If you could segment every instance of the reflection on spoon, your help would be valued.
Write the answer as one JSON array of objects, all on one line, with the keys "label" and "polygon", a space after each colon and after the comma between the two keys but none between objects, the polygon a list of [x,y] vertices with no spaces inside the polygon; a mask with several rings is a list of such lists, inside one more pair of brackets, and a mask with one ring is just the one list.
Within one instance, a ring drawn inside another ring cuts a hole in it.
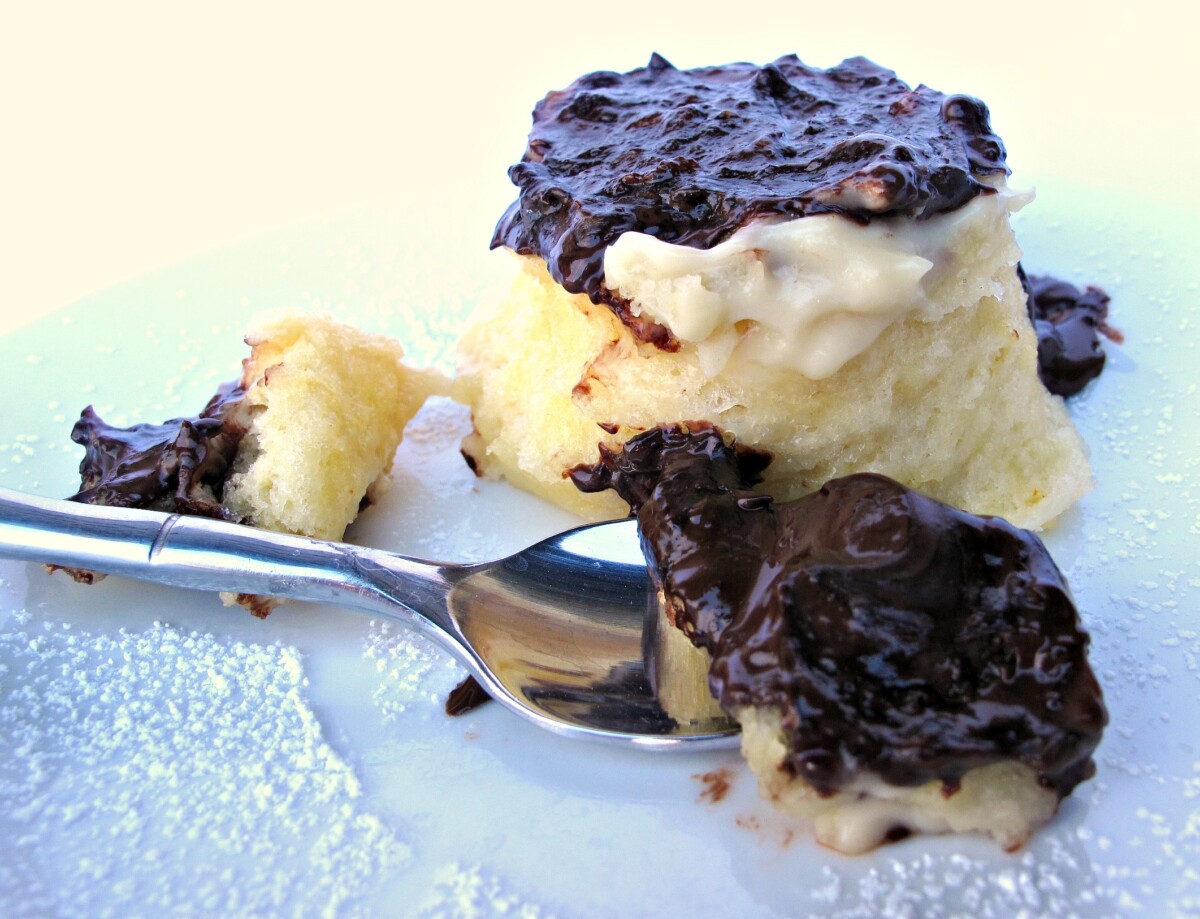
[{"label": "reflection on spoon", "polygon": [[676,719],[664,709],[656,687],[662,675],[661,642],[656,640],[660,601],[641,554],[635,522],[630,520],[587,526],[556,535],[504,560],[472,565],[446,565],[415,560],[378,550],[291,536],[200,518],[55,501],[0,489],[0,556],[97,571],[193,589],[258,594],[342,605],[393,619],[428,636],[452,653],[499,703],[536,724],[562,735],[655,749],[707,749],[737,745],[736,725],[717,711]]}]

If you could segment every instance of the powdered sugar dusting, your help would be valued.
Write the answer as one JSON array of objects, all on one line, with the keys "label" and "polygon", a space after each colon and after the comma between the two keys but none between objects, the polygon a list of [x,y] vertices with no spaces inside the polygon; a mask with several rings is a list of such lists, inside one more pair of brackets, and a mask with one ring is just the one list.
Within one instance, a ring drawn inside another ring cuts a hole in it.
[{"label": "powdered sugar dusting", "polygon": [[484,919],[501,916],[517,919],[551,919],[557,914],[524,899],[508,890],[501,880],[478,866],[464,866],[452,862],[436,873],[434,889],[421,905],[418,915],[423,919]]},{"label": "powdered sugar dusting", "polygon": [[379,676],[378,684],[372,692],[372,700],[379,710],[385,723],[395,720],[416,703],[426,710],[432,707],[438,707],[452,688],[465,676],[465,672],[445,653],[428,640],[413,632],[386,622],[373,621],[364,645],[363,657],[373,664]]},{"label": "powdered sugar dusting", "polygon": [[1119,870],[1111,873],[1088,866],[1088,858],[1063,839],[1049,839],[1046,844],[1002,864],[961,853],[943,854],[928,852],[893,856],[854,876],[827,864],[820,869],[820,877],[797,907],[799,913],[847,919],[872,919],[881,915],[901,919],[937,919],[967,916],[983,918],[1052,916],[1076,919],[1126,916],[1142,907],[1132,891],[1145,872]]},{"label": "powdered sugar dusting", "polygon": [[[0,764],[0,834],[7,842],[0,883],[0,913],[7,915],[218,915],[278,913],[301,903],[314,914],[337,912],[359,900],[380,872],[409,860],[409,847],[365,808],[355,772],[325,743],[319,724],[305,701],[302,660],[292,648],[231,642],[158,624],[143,633],[90,634],[20,614],[0,634],[0,665],[9,675],[0,685]],[[96,889],[106,890],[103,907],[95,905]]]}]

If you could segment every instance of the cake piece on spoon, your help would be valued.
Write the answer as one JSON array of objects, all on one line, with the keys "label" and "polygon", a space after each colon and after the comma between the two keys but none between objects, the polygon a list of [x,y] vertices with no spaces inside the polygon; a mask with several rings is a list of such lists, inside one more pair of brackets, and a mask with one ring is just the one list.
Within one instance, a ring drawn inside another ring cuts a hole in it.
[{"label": "cake piece on spoon", "polygon": [[744,753],[766,796],[783,809],[813,820],[818,841],[842,852],[860,852],[913,833],[979,832],[1013,850],[1054,814],[1061,799],[1095,771],[1092,756],[1108,717],[1087,654],[1088,641],[1066,582],[1037,536],[998,518],[966,514],[878,474],[860,473],[831,481],[812,494],[784,504],[754,488],[770,457],[735,445],[710,424],[692,423],[648,430],[616,451],[602,450],[600,462],[574,470],[575,483],[588,490],[613,489],[636,515],[651,570],[662,589],[667,616],[708,657],[710,689],[719,705],[742,724]]}]

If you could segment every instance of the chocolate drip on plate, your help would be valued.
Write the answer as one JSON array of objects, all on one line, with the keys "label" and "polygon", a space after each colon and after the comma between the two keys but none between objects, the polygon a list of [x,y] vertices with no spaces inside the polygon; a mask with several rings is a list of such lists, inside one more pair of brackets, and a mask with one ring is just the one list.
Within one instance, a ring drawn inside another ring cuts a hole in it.
[{"label": "chocolate drip on plate", "polygon": [[1102,290],[1090,285],[1081,290],[1068,282],[1049,275],[1027,275],[1019,268],[1020,277],[1028,298],[1028,312],[1038,338],[1039,377],[1050,392],[1065,397],[1078,394],[1092,380],[1099,376],[1105,366],[1106,356],[1101,344],[1101,336],[1118,343],[1124,339],[1121,333],[1107,324],[1110,297]]}]

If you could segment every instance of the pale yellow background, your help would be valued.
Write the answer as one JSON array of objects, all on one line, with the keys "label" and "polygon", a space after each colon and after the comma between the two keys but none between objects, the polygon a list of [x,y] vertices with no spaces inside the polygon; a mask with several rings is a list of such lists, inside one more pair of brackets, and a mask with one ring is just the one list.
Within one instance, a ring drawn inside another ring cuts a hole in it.
[{"label": "pale yellow background", "polygon": [[[491,223],[512,195],[503,170],[521,154],[530,108],[540,95],[589,70],[639,67],[656,48],[680,67],[742,59],[762,62],[791,51],[820,66],[859,52],[895,69],[905,80],[978,95],[989,103],[1017,173],[1044,183],[1064,175],[1102,189],[1114,173],[1122,187],[1139,189],[1150,206],[1168,201],[1200,208],[1196,177],[1195,18],[1181,3],[1140,2],[1106,13],[1100,4],[980,3],[731,2],[727,4],[571,3],[420,4],[404,10],[397,4],[3,4],[0,25],[0,333],[149,270],[283,226],[371,207],[412,210],[419,219],[462,222],[465,246],[485,246]],[[431,171],[450,181],[440,209],[426,174]]]}]

